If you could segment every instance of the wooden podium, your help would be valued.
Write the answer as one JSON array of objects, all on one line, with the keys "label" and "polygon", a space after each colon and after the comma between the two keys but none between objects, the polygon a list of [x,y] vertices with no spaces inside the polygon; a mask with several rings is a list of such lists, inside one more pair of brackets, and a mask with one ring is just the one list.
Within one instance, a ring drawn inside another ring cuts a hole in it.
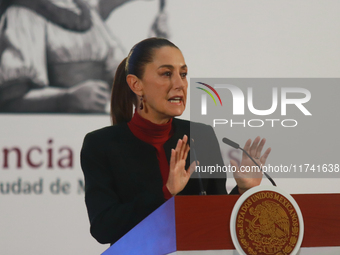
[{"label": "wooden podium", "polygon": [[[103,253],[103,255],[120,254],[168,254],[180,251],[230,250],[235,250],[231,237],[229,225],[231,213],[234,205],[239,197],[238,195],[220,195],[218,196],[177,196],[172,198],[165,203],[141,222],[129,232]],[[340,194],[300,194],[298,195],[292,195],[300,207],[304,221],[304,236],[301,247],[329,247],[340,246]],[[340,254],[340,253],[328,253],[330,254]]]}]

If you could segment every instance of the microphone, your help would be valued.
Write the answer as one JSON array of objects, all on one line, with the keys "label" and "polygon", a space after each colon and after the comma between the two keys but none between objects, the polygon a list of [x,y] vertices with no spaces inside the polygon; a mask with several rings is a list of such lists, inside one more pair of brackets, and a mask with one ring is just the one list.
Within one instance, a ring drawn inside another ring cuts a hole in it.
[{"label": "microphone", "polygon": [[253,162],[256,166],[258,166],[261,171],[267,178],[272,184],[273,186],[277,186],[273,179],[265,172],[263,172],[263,170],[257,163],[244,149],[239,146],[240,145],[232,141],[227,138],[223,138],[222,141],[228,145],[236,149],[239,149],[243,151]]},{"label": "microphone", "polygon": [[[207,195],[206,191],[204,189],[201,176],[200,173],[200,171],[198,171],[198,177],[199,181],[200,191],[199,195]],[[198,162],[195,149],[194,143],[194,139],[192,137],[190,145],[190,149],[192,150],[192,153],[194,157],[194,159],[197,165],[198,163]]]}]

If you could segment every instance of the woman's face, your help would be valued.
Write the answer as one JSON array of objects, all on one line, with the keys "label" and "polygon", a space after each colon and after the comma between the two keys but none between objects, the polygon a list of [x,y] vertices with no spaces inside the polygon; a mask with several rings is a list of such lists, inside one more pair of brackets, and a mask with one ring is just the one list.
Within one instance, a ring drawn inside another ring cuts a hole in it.
[{"label": "woman's face", "polygon": [[146,64],[143,77],[141,80],[144,99],[144,109],[138,112],[142,115],[141,116],[155,123],[162,124],[167,122],[172,117],[181,115],[185,109],[186,104],[187,90],[188,84],[186,76],[187,74],[187,67],[183,56],[180,50],[174,47],[165,46],[154,51],[153,62]]}]

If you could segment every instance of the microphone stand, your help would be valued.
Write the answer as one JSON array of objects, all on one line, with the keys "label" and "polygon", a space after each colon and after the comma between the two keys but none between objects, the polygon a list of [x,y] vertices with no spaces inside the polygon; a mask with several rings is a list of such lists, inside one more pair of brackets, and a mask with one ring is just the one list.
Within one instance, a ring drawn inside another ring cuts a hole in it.
[{"label": "microphone stand", "polygon": [[[199,181],[200,191],[199,195],[207,195],[206,191],[204,189],[201,176],[200,173],[200,171],[198,171],[198,177]],[[194,159],[196,163],[197,166],[198,164],[198,162],[195,149],[194,143],[194,139],[191,139],[191,143],[190,145],[194,158]]]}]

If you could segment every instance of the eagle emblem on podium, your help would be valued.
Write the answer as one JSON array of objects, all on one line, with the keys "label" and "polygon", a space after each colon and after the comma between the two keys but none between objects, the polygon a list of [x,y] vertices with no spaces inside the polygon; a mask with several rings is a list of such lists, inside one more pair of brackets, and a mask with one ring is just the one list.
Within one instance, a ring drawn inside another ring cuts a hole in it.
[{"label": "eagle emblem on podium", "polygon": [[299,238],[301,223],[299,215],[295,207],[289,199],[277,192],[267,190],[254,193],[243,199],[243,201],[240,205],[236,214],[234,229],[238,244],[246,255],[287,255],[294,254]]}]

